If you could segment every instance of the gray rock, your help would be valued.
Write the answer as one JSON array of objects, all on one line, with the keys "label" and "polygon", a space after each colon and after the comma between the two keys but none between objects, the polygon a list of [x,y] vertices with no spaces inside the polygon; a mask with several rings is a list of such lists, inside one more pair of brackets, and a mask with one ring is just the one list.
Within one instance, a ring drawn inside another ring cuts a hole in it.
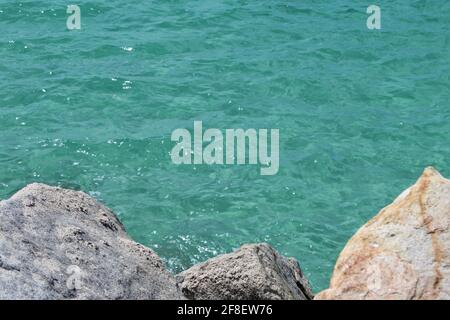
[{"label": "gray rock", "polygon": [[232,253],[218,256],[197,265],[177,275],[177,281],[184,294],[188,299],[203,300],[212,299],[267,300],[290,299],[306,300],[313,298],[310,286],[303,274],[297,261],[293,259],[283,257],[269,245],[264,244],[247,244]]},{"label": "gray rock", "polygon": [[31,184],[17,193],[8,200],[0,202],[0,299],[179,299],[183,297],[176,285],[175,279],[165,268],[159,257],[151,250],[131,240],[126,234],[122,225],[111,211],[84,193],[52,187],[41,184]]}]

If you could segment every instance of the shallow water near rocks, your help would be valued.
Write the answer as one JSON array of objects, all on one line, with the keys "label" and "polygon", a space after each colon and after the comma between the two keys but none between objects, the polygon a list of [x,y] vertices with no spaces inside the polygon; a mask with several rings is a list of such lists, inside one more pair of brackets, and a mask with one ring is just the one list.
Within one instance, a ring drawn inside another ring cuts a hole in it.
[{"label": "shallow water near rocks", "polygon": [[[327,287],[334,263],[341,249],[356,230],[417,179],[425,166],[432,165],[450,177],[450,77],[450,6],[446,0],[398,2],[377,1],[382,10],[382,31],[371,31],[366,28],[366,5],[351,1],[156,1],[149,2],[99,1],[78,1],[82,11],[82,30],[66,31],[66,2],[15,1],[5,0],[0,6],[0,199],[5,199],[28,183],[37,181],[86,191],[113,209],[119,216],[134,239],[154,249],[176,273],[196,263],[249,242],[268,242],[283,254],[297,258],[316,291]],[[278,128],[280,132],[280,172],[274,176],[261,176],[257,166],[174,166],[170,160],[171,132],[177,128],[192,128],[194,120],[200,120],[208,128]]]}]

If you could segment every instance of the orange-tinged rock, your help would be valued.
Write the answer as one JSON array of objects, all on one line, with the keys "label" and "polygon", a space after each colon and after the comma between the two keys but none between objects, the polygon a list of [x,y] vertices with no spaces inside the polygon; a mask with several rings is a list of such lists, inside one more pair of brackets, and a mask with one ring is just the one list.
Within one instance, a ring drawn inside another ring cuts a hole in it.
[{"label": "orange-tinged rock", "polygon": [[375,217],[360,229],[350,240],[338,258],[330,284],[330,288],[318,294],[314,299],[450,299],[450,180],[444,179],[434,168],[427,168],[419,179],[414,185],[403,192],[393,203],[385,208]]}]

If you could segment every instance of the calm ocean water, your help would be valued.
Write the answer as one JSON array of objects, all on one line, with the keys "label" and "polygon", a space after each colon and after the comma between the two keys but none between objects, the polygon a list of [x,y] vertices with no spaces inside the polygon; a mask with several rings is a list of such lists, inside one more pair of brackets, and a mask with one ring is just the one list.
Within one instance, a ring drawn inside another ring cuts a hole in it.
[{"label": "calm ocean water", "polygon": [[[450,177],[450,2],[446,0],[412,1],[376,1],[382,11],[382,31],[369,31],[366,25],[368,3],[357,1],[72,1],[81,7],[82,29],[74,32],[66,30],[66,1],[24,1],[0,0],[0,199],[6,198],[28,183],[35,181],[84,190],[104,202],[117,213],[134,239],[154,249],[174,272],[248,242],[268,242],[282,253],[298,259],[316,291],[326,287],[337,255],[354,232],[404,189],[415,181],[425,166],[432,165]],[[171,132],[177,128],[192,128],[194,120],[202,120],[205,127],[228,128],[280,128],[280,172],[275,176],[261,176],[256,166],[175,166],[170,160]]]}]

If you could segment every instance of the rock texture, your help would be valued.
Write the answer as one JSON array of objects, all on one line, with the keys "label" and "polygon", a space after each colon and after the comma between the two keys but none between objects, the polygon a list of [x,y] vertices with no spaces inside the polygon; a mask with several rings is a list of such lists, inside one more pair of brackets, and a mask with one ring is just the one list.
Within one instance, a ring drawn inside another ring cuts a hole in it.
[{"label": "rock texture", "polygon": [[317,295],[315,299],[450,299],[450,180],[445,180],[434,168],[427,168],[416,184],[405,191],[390,205],[382,210],[379,214],[360,229],[348,243],[338,258],[329,288]]},{"label": "rock texture", "polygon": [[159,257],[151,250],[131,240],[125,232],[123,227],[111,211],[84,193],[52,187],[41,184],[31,184],[17,193],[8,200],[0,202],[0,299],[178,299],[183,298],[176,285],[175,279],[165,268]]},{"label": "rock texture", "polygon": [[260,300],[294,299],[305,300],[313,297],[309,284],[303,274],[297,261],[291,258],[285,258],[267,244],[247,244],[232,253],[218,256],[195,266],[177,275],[177,281],[182,291],[188,299],[203,300],[217,299]]}]

